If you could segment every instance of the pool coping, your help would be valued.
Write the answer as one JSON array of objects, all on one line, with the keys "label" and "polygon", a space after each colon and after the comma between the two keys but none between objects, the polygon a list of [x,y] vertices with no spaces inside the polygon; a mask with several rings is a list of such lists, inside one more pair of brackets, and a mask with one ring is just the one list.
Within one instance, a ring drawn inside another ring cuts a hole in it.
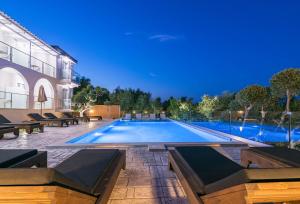
[{"label": "pool coping", "polygon": [[[165,146],[165,147],[169,146],[186,145],[211,145],[209,146],[216,145],[220,146],[235,145],[247,145],[259,147],[270,146],[266,144],[250,140],[236,136],[225,133],[207,128],[192,125],[179,121],[174,120],[169,118],[166,119],[173,122],[181,126],[184,126],[208,133],[220,138],[225,137],[231,140],[228,142],[202,142],[204,143],[198,142],[153,142],[121,143],[105,143],[99,144],[101,143],[87,144],[70,144],[66,143],[82,135],[75,136],[71,139],[67,139],[51,145],[46,146],[46,148],[84,148],[88,147],[95,148],[99,147],[104,148],[111,148],[116,147],[114,148],[138,147],[142,147],[161,144]],[[120,121],[120,119],[115,119],[106,124],[101,127],[100,125],[85,133],[91,132],[99,128],[105,127],[110,125],[115,122]]]}]

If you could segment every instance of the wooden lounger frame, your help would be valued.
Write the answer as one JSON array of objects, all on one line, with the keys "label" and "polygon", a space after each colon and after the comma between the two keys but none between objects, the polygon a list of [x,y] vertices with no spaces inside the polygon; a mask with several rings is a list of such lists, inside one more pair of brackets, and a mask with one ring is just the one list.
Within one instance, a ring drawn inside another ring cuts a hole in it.
[{"label": "wooden lounger frame", "polygon": [[174,150],[169,150],[169,168],[175,172],[186,194],[190,204],[250,204],[254,203],[275,202],[289,202],[300,201],[300,182],[279,182],[257,183],[247,183],[231,187],[215,192],[205,195],[200,195],[196,192],[199,185],[198,180],[199,180],[197,176],[191,169],[180,157]]},{"label": "wooden lounger frame", "polygon": [[34,129],[39,129],[39,130],[42,134],[44,131],[44,124],[40,123],[38,124],[22,123],[24,124],[19,123],[21,124],[17,124],[14,126],[20,129],[25,129],[28,134],[31,134],[32,133]]},{"label": "wooden lounger frame", "polygon": [[201,197],[203,203],[207,204],[226,203],[242,204],[265,203],[275,203],[290,202],[295,204],[300,202],[300,182],[271,182],[267,183],[248,183],[235,186],[216,192],[206,195]]},{"label": "wooden lounger frame", "polygon": [[61,119],[46,120],[48,119],[40,121],[35,121],[38,122],[44,125],[50,126],[54,126],[54,124],[56,124],[61,127],[65,126],[64,125],[65,123],[67,128],[69,126],[67,120]]},{"label": "wooden lounger frame", "polygon": [[4,134],[9,133],[15,133],[13,134],[17,137],[11,138],[14,139],[19,136],[19,128],[14,127],[2,129],[1,128],[0,126],[0,138],[1,140],[4,136]]},{"label": "wooden lounger frame", "polygon": [[253,163],[257,165],[262,168],[280,168],[291,167],[291,166],[287,164],[282,162],[260,154],[255,152],[250,149],[242,149],[241,152],[241,164],[245,167],[247,168]]},{"label": "wooden lounger frame", "polygon": [[125,169],[126,162],[126,158],[125,151],[121,151],[121,153],[115,161],[111,164],[112,166],[111,171],[109,171],[103,176],[111,178],[108,180],[100,181],[104,184],[99,197],[80,192],[75,190],[60,186],[50,185],[42,186],[44,185],[32,186],[0,186],[0,203],[22,203],[26,204],[39,203],[47,203],[70,204],[92,204],[96,203],[99,204],[103,204],[107,203],[114,186],[117,180],[119,174],[122,168]]}]

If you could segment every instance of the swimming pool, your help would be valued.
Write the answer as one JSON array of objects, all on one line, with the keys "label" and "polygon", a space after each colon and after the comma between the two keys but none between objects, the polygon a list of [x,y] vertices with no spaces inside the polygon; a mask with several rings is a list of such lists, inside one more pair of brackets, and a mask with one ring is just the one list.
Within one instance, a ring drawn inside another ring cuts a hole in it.
[{"label": "swimming pool", "polygon": [[[262,142],[287,142],[288,140],[288,130],[285,128],[278,127],[274,125],[263,125],[250,123],[246,123],[243,127],[242,123],[234,123],[230,124],[226,122],[193,122],[190,124],[195,125],[200,127],[204,127],[215,130],[234,135],[255,141]],[[291,137],[292,141],[299,141],[300,139],[300,129],[296,127],[296,128],[292,129],[291,133]]]},{"label": "swimming pool", "polygon": [[93,131],[71,140],[66,143],[71,144],[110,144],[147,143],[175,143],[179,142],[190,143],[195,143],[199,142],[206,143],[217,143],[230,142],[230,139],[223,137],[221,137],[198,130],[176,122],[170,121],[164,121],[150,122],[142,121],[144,122],[136,121],[116,121],[111,124]]}]

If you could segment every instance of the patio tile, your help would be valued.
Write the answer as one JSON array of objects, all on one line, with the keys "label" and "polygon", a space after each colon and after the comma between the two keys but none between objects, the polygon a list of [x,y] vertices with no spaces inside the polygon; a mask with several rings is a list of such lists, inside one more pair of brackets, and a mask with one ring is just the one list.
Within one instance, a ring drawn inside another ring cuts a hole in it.
[{"label": "patio tile", "polygon": [[130,199],[126,199],[120,200],[122,199],[117,199],[115,200],[111,200],[107,203],[110,204],[132,204],[132,200]]},{"label": "patio tile", "polygon": [[126,177],[119,177],[117,181],[116,186],[121,187],[126,187],[128,184],[128,180],[130,180]]},{"label": "patio tile", "polygon": [[158,198],[163,196],[163,192],[161,188],[159,187],[151,188],[153,187],[142,187],[140,188],[135,188],[134,197],[137,198]]},{"label": "patio tile", "polygon": [[181,187],[177,186],[173,187],[162,187],[163,192],[164,196],[165,197],[176,198],[180,197],[179,198],[185,197],[185,195]]},{"label": "patio tile", "polygon": [[111,194],[110,198],[113,199],[124,199],[126,198],[127,188],[114,188]]},{"label": "patio tile", "polygon": [[135,188],[131,187],[128,187],[127,190],[126,198],[134,198],[134,196]]},{"label": "patio tile", "polygon": [[161,204],[163,203],[161,199],[134,199],[133,201],[132,199],[132,204]]}]

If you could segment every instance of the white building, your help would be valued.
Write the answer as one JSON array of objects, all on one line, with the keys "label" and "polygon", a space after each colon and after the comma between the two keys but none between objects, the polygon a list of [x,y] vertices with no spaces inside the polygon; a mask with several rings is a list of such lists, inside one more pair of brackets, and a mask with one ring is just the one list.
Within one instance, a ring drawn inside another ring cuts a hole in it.
[{"label": "white building", "polygon": [[43,104],[43,108],[48,112],[60,112],[71,111],[71,100],[73,89],[77,84],[73,82],[73,69],[77,61],[62,49],[57,46],[51,46],[40,39],[18,23],[2,12],[0,12],[0,113],[12,119],[19,120],[23,120],[28,119],[26,115],[30,112],[39,112],[41,104],[37,100],[38,93],[40,86],[44,87],[48,100]]}]

